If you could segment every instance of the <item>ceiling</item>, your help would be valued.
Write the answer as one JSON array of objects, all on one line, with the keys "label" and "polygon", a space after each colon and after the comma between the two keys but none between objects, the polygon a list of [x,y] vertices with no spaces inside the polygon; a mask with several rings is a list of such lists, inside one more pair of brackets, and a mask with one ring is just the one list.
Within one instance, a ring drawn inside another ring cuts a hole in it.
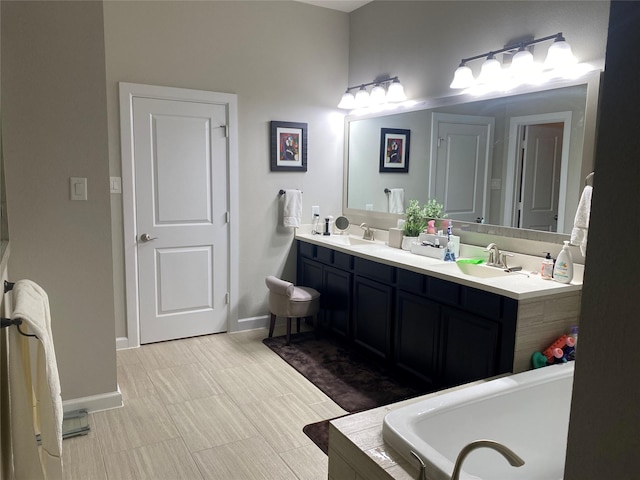
[{"label": "ceiling", "polygon": [[328,8],[345,12],[350,12],[368,3],[373,0],[296,0],[301,2],[318,6]]}]

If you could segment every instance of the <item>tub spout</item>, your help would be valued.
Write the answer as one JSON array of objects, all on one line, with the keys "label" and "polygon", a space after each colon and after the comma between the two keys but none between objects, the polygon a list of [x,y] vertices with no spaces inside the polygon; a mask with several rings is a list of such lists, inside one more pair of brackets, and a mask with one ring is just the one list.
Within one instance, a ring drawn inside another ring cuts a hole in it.
[{"label": "tub spout", "polygon": [[419,475],[418,480],[428,480],[426,476],[426,466],[425,464],[419,455],[413,451],[409,452],[419,461],[420,465],[420,471]]},{"label": "tub spout", "polygon": [[462,464],[469,453],[478,448],[490,448],[495,450],[502,454],[512,466],[517,467],[523,466],[525,462],[516,454],[506,446],[498,442],[491,440],[477,440],[466,445],[460,452],[456,460],[453,472],[450,480],[459,480]]}]

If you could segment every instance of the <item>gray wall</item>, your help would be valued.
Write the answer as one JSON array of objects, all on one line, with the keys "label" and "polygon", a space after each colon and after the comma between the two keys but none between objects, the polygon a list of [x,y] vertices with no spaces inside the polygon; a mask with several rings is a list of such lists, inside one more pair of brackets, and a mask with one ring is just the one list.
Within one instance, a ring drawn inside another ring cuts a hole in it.
[{"label": "gray wall", "polygon": [[[290,253],[294,230],[277,226],[280,208],[278,192],[282,188],[300,188],[303,192],[303,221],[311,222],[311,205],[320,205],[321,215],[339,215],[341,211],[340,191],[342,184],[343,115],[335,108],[347,81],[348,51],[348,15],[342,12],[291,2],[104,2],[110,167],[113,176],[121,172],[117,85],[120,81],[188,88],[238,94],[239,110],[240,244],[231,248],[239,248],[239,320],[267,315],[265,276],[273,274],[295,280],[295,261]],[[272,119],[308,123],[308,169],[306,173],[270,172],[269,147],[269,123]],[[121,196],[112,197],[112,220],[116,305],[116,336],[126,336]]]},{"label": "gray wall", "polygon": [[637,107],[640,103],[640,57],[627,55],[640,47],[640,2],[612,2],[611,19],[601,100],[599,133],[597,137],[596,162],[586,270],[582,299],[582,310],[565,476],[567,480],[626,479],[637,478],[640,467],[640,433],[640,385],[638,380],[640,325],[637,306],[640,289],[640,262],[631,249],[625,248],[619,255],[599,254],[611,251],[611,225],[619,225],[622,237],[635,244],[640,236],[640,219],[630,211],[638,205],[640,130]]},{"label": "gray wall", "polygon": [[[514,40],[529,36],[536,38],[563,32],[577,58],[583,62],[597,61],[604,57],[609,1],[374,1],[352,12],[350,18],[349,85],[373,81],[376,76],[385,73],[399,76],[409,98],[414,99],[452,95],[450,85],[455,70],[461,59],[501,48]],[[543,61],[550,41],[535,47],[534,57]],[[477,73],[483,60],[476,60],[468,65]]]},{"label": "gray wall", "polygon": [[[116,370],[110,207],[108,184],[107,127],[102,4],[98,2],[18,2],[2,1],[2,121],[11,250],[10,264],[11,280],[29,278],[41,285],[50,295],[53,333],[64,400],[116,391]],[[71,176],[88,177],[88,201],[69,201],[69,180]]]},{"label": "gray wall", "polygon": [[[240,238],[239,249],[240,319],[267,316],[265,276],[271,273],[294,279],[293,231],[276,226],[279,218],[278,189],[299,188],[304,191],[304,215],[310,219],[311,205],[320,205],[322,215],[341,213],[343,116],[335,107],[348,80],[348,14],[294,2],[56,2],[2,1],[3,127],[12,246],[11,271],[14,279],[29,277],[43,286],[50,293],[54,334],[64,401],[116,390],[115,336],[126,336],[121,196],[109,193],[109,176],[120,176],[119,116],[116,83],[120,81],[234,93],[239,97]],[[272,119],[309,123],[309,167],[306,173],[270,173],[269,168],[269,123]],[[69,176],[88,177],[88,202],[69,201]]]}]

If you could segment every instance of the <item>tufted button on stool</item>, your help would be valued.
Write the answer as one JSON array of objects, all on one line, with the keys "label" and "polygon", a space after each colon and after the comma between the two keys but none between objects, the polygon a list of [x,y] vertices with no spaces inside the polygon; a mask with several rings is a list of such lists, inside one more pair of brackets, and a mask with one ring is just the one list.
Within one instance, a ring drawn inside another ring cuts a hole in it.
[{"label": "tufted button on stool", "polygon": [[300,332],[300,318],[313,317],[314,330],[317,328],[317,316],[319,309],[319,304],[320,294],[317,290],[308,287],[296,286],[291,282],[285,281],[273,276],[269,276],[264,279],[269,290],[269,307],[271,315],[269,330],[269,337],[272,337],[276,318],[278,316],[286,317],[287,321],[286,341],[286,345],[290,345],[291,329],[291,318],[297,318],[297,332]]}]

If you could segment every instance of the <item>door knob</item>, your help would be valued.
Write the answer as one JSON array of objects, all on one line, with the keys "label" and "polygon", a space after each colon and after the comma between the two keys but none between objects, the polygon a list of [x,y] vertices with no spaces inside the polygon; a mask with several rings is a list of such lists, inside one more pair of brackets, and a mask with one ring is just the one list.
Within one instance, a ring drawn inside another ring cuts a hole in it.
[{"label": "door knob", "polygon": [[157,239],[157,237],[150,237],[150,235],[146,233],[140,235],[140,240],[143,242],[148,242]]}]

